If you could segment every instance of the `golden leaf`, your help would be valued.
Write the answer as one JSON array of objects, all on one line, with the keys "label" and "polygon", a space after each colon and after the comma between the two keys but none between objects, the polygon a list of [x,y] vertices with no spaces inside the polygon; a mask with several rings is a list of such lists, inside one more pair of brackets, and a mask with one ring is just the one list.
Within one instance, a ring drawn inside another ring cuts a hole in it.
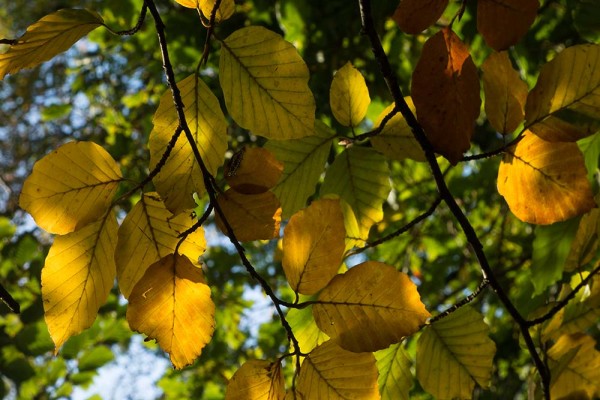
[{"label": "golden leaf", "polygon": [[354,127],[358,126],[365,116],[370,102],[369,92],[362,74],[348,61],[343,67],[338,70],[334,76],[330,89],[330,104],[332,113],[338,122],[343,125],[349,127]]},{"label": "golden leaf", "polygon": [[504,50],[518,42],[525,34],[529,29],[535,19],[539,5],[539,0],[479,0],[477,3],[477,28],[489,46],[498,51]]},{"label": "golden leaf", "polygon": [[283,400],[285,396],[285,386],[280,363],[258,360],[249,360],[244,363],[235,373],[228,383],[225,396],[225,400]]},{"label": "golden leaf", "polygon": [[229,185],[239,193],[248,194],[256,194],[264,192],[275,186],[281,177],[283,170],[283,166],[268,149],[262,148],[244,148],[233,156],[225,171],[225,177]]},{"label": "golden leaf", "polygon": [[432,25],[441,17],[448,4],[448,0],[401,0],[392,18],[398,25],[401,30],[410,34],[418,34]]},{"label": "golden leaf", "polygon": [[[215,19],[216,22],[221,22],[230,18],[234,14],[235,10],[235,0],[222,0],[216,14]],[[199,5],[202,12],[205,17],[209,20],[215,5],[215,0],[199,0]]]}]

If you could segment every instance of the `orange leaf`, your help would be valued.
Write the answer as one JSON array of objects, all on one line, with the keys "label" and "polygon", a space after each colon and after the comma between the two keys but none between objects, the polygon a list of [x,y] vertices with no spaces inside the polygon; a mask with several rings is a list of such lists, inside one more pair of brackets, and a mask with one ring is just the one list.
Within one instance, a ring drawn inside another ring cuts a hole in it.
[{"label": "orange leaf", "polygon": [[421,56],[413,74],[412,87],[412,97],[416,107],[418,120],[423,127],[436,152],[446,157],[452,164],[456,164],[461,158],[463,153],[470,147],[470,140],[473,134],[475,121],[479,114],[481,104],[478,73],[466,46],[462,43],[459,37],[449,28],[444,28],[425,43]]},{"label": "orange leaf", "polygon": [[402,31],[411,34],[418,34],[436,22],[441,16],[448,4],[448,0],[402,0],[396,10],[392,18],[398,25]]},{"label": "orange leaf", "polygon": [[503,50],[517,43],[528,30],[535,19],[539,5],[539,0],[479,0],[477,4],[477,28],[489,46],[498,51]]},{"label": "orange leaf", "polygon": [[230,186],[240,193],[249,194],[255,194],[264,192],[272,188],[278,183],[283,171],[283,164],[268,150],[264,148],[244,148],[234,155],[230,161],[225,171],[226,180]]},{"label": "orange leaf", "polygon": [[527,130],[522,140],[514,147],[508,150],[501,163],[498,175],[498,191],[504,197],[513,213],[522,221],[537,224],[550,224],[568,219],[585,213],[595,207],[595,205],[582,154],[576,143],[562,142],[551,143],[543,140],[531,132]]}]

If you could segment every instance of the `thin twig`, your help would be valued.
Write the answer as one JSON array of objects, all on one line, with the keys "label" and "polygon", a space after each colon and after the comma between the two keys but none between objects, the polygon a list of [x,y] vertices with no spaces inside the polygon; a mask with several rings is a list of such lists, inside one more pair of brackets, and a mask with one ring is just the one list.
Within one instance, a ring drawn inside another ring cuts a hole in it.
[{"label": "thin twig", "polygon": [[20,312],[20,306],[19,304],[4,287],[0,284],[0,300],[4,302],[13,313],[19,314]]},{"label": "thin twig", "polygon": [[446,310],[432,318],[429,321],[430,324],[434,323],[450,315],[456,311],[460,308],[470,303],[476,299],[489,284],[489,282],[487,279],[483,279],[476,289],[468,296],[459,302],[455,304]]},{"label": "thin twig", "polygon": [[209,55],[210,39],[212,36],[214,29],[217,11],[221,4],[221,0],[216,0],[210,15],[206,36],[203,52],[198,68],[199,69],[201,65],[206,65]]},{"label": "thin twig", "polygon": [[400,110],[395,106],[382,120],[378,127],[372,130],[356,136],[352,138],[346,138],[347,140],[356,141],[360,141],[377,135],[383,130],[386,125]]},{"label": "thin twig", "polygon": [[178,253],[179,248],[189,235],[193,233],[202,226],[213,211],[213,205],[209,204],[207,208],[202,215],[194,225],[178,235],[180,239],[177,244],[174,253]]},{"label": "thin twig", "polygon": [[18,41],[18,39],[10,39],[2,38],[4,39],[0,39],[0,44],[13,45],[17,43]]},{"label": "thin twig", "polygon": [[509,148],[515,145],[523,139],[524,135],[519,135],[514,139],[510,142],[504,145],[497,149],[484,153],[468,156],[463,157],[461,161],[470,161],[484,159],[493,157],[499,155],[503,154]]},{"label": "thin twig", "polygon": [[118,35],[124,36],[128,36],[133,35],[138,32],[141,28],[145,19],[147,12],[147,5],[143,4],[138,20],[136,24],[132,29],[115,32]]}]

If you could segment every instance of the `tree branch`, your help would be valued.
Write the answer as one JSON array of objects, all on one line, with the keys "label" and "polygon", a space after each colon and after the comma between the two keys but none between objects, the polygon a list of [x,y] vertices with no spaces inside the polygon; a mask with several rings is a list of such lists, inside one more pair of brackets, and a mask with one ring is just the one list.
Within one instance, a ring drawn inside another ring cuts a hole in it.
[{"label": "tree branch", "polygon": [[462,300],[441,313],[430,319],[429,322],[431,324],[448,316],[467,304],[468,304],[475,300],[489,284],[489,282],[487,279],[483,279],[476,289],[468,296]]},{"label": "tree branch", "polygon": [[525,136],[519,135],[513,140],[497,149],[484,153],[468,156],[463,157],[461,161],[469,161],[490,158],[499,155],[503,154],[506,150],[512,146],[517,144]]},{"label": "tree branch", "polygon": [[356,136],[352,138],[346,138],[347,140],[356,141],[360,141],[377,135],[383,130],[386,125],[400,110],[395,106],[382,120],[378,127],[372,130]]},{"label": "tree branch", "polygon": [[115,32],[118,35],[124,36],[128,36],[133,35],[138,32],[141,28],[145,19],[147,12],[147,5],[143,4],[138,20],[136,24],[132,29]]},{"label": "tree branch", "polygon": [[2,285],[1,283],[0,285],[0,300],[3,301],[12,312],[18,314],[20,313],[20,306],[19,304]]}]

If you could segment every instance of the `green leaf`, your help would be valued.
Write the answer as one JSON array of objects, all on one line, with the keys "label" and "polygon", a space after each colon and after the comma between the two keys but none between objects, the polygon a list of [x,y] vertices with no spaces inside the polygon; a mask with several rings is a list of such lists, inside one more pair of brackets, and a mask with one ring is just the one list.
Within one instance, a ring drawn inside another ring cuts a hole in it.
[{"label": "green leaf", "polygon": [[99,346],[88,350],[84,352],[82,356],[79,359],[78,367],[80,372],[89,371],[95,371],[100,367],[106,364],[114,359],[114,354],[108,347],[104,346]]},{"label": "green leaf", "polygon": [[409,400],[409,391],[413,384],[413,377],[410,368],[411,362],[406,351],[403,347],[402,343],[392,344],[389,348],[374,353],[377,361],[377,366],[379,373],[378,385],[382,400]]},{"label": "green leaf", "polygon": [[600,19],[600,9],[596,0],[568,0],[567,5],[568,9],[571,10],[574,25],[579,34],[588,41],[594,43],[598,43],[600,40],[600,27],[598,23]]},{"label": "green leaf", "polygon": [[48,332],[48,328],[43,321],[38,321],[37,323],[29,324],[25,326],[15,337],[16,347],[25,354],[33,356],[40,356],[54,349],[54,344]]},{"label": "green leaf", "polygon": [[588,173],[588,179],[591,183],[595,181],[595,177],[598,172],[600,165],[600,132],[593,135],[583,139],[577,142],[580,149],[583,154],[586,168]]},{"label": "green leaf", "polygon": [[338,70],[334,76],[330,89],[330,104],[332,112],[336,120],[341,124],[347,127],[354,127],[358,126],[365,116],[370,102],[369,92],[364,78],[360,72],[348,61],[343,67]]},{"label": "green leaf", "polygon": [[291,327],[303,353],[308,353],[316,347],[329,339],[327,335],[318,328],[312,313],[312,305],[301,309],[290,308],[287,314],[286,318]]}]

